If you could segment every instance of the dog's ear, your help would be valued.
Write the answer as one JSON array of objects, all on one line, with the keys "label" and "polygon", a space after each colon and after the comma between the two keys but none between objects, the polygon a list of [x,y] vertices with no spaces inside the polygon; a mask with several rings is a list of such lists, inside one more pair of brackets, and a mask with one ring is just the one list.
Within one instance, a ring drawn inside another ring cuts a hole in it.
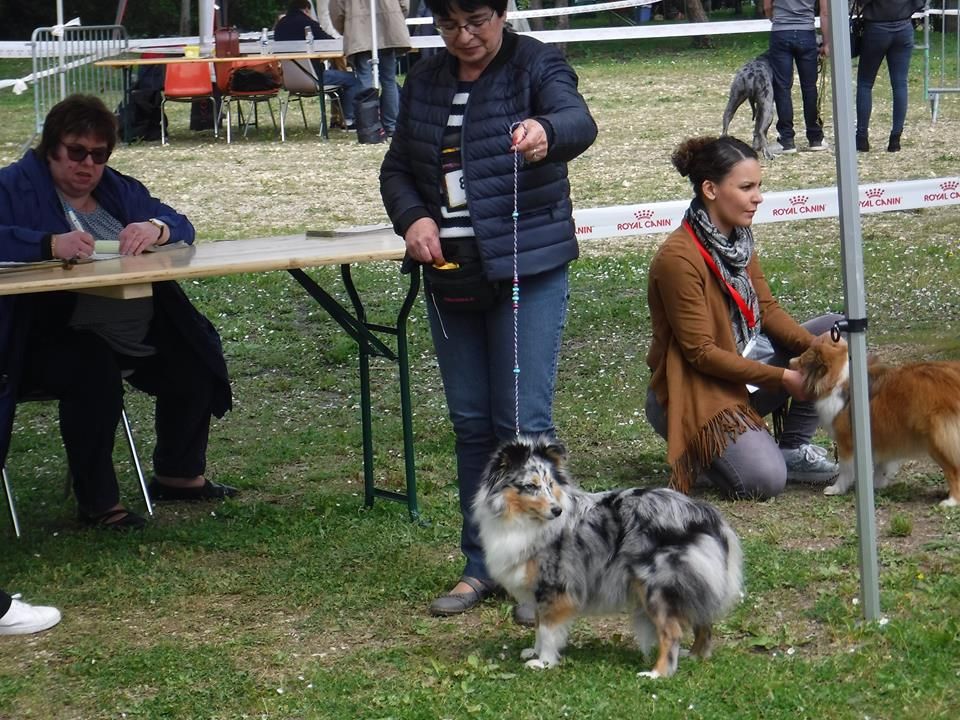
[{"label": "dog's ear", "polygon": [[567,452],[565,446],[557,440],[545,440],[542,444],[540,450],[544,456],[551,460],[556,465],[561,466],[565,464],[567,459]]},{"label": "dog's ear", "polygon": [[522,442],[512,441],[504,444],[500,449],[498,456],[498,464],[500,469],[504,471],[519,467],[525,464],[530,457],[531,449],[528,444]]},{"label": "dog's ear", "polygon": [[820,397],[823,393],[821,386],[829,371],[829,364],[820,346],[812,346],[801,357],[801,367],[804,374],[804,388],[808,396],[815,398]]}]

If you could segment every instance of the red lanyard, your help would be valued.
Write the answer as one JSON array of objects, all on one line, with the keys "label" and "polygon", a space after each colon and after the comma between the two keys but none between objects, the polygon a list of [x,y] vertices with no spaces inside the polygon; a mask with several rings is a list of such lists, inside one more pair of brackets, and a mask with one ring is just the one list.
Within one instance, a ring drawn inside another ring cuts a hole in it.
[{"label": "red lanyard", "polygon": [[725,285],[730,295],[738,306],[750,329],[754,327],[756,323],[756,319],[752,310],[747,305],[744,299],[736,290],[722,275],[713,258],[696,236],[688,221],[684,220],[682,224],[692,239],[708,266],[721,283]]}]

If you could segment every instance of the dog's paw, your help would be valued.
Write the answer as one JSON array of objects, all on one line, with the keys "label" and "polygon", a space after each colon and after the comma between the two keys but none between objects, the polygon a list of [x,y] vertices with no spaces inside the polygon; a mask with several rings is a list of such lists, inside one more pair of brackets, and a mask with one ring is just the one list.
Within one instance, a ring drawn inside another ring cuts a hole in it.
[{"label": "dog's paw", "polygon": [[943,508],[951,508],[955,507],[960,506],[960,502],[949,496],[938,504]]},{"label": "dog's paw", "polygon": [[657,679],[663,677],[657,670],[651,670],[649,671],[642,671],[637,673],[637,677],[640,677],[652,679]]},{"label": "dog's paw", "polygon": [[834,484],[824,488],[823,493],[824,495],[829,496],[844,495],[845,489],[838,484]]},{"label": "dog's paw", "polygon": [[546,670],[553,667],[557,664],[548,662],[538,658],[527,660],[525,667],[529,669],[540,670]]},{"label": "dog's paw", "polygon": [[528,660],[532,658],[537,658],[538,654],[535,648],[526,648],[521,651],[520,656],[522,660]]}]

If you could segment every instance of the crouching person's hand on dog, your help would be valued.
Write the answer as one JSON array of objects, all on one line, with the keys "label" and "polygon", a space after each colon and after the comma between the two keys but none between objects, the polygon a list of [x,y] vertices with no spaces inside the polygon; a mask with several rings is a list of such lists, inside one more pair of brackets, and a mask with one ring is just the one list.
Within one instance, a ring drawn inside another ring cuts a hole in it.
[{"label": "crouching person's hand on dog", "polygon": [[803,374],[799,371],[786,368],[783,374],[782,383],[784,388],[791,397],[800,401],[804,401],[809,399],[805,391],[804,378]]}]

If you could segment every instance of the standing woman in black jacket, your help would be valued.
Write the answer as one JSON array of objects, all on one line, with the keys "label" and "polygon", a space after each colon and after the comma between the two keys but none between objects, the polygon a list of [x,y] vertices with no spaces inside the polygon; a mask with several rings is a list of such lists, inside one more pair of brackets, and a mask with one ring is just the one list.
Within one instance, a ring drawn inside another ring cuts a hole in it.
[{"label": "standing woman in black jacket", "polygon": [[[515,436],[517,411],[520,433],[554,433],[552,409],[558,357],[567,304],[568,263],[578,256],[566,164],[593,144],[598,129],[577,89],[578,77],[556,49],[505,29],[506,0],[426,0],[447,50],[415,63],[403,87],[397,131],[380,170],[382,200],[398,234],[404,237],[409,260],[424,264],[428,316],[455,436],[462,518],[461,549],[467,563],[458,583],[429,606],[434,615],[452,615],[471,609],[496,589],[487,572],[471,505],[485,466],[499,442]],[[511,284],[516,260],[519,283],[518,332],[515,340]],[[514,236],[515,153],[517,158],[518,232]],[[532,609],[522,608],[516,619],[533,624]],[[519,399],[514,403],[514,377],[519,379]]]},{"label": "standing woman in black jacket", "polygon": [[872,98],[873,88],[882,60],[886,59],[893,95],[892,124],[886,151],[896,152],[901,150],[901,137],[905,122],[908,100],[908,74],[910,61],[914,46],[914,29],[911,19],[912,13],[922,10],[927,0],[863,0],[862,15],[865,21],[862,48],[857,70],[856,111],[857,115],[856,146],[858,151],[869,152],[869,123],[872,111]]}]

